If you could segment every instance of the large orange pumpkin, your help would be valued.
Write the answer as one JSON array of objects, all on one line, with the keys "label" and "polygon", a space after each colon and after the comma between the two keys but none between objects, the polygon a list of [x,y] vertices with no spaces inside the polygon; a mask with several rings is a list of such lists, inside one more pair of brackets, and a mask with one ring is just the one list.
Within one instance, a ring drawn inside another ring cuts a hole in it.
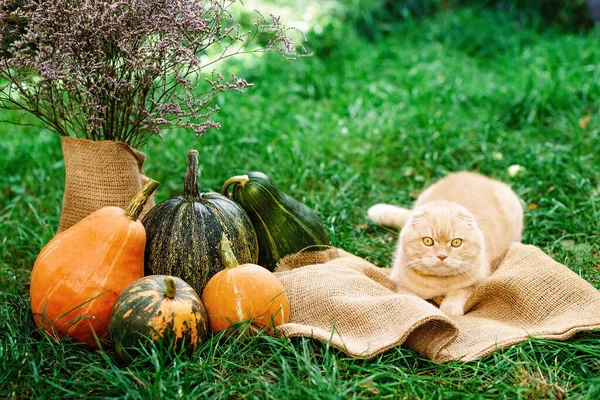
[{"label": "large orange pumpkin", "polygon": [[53,238],[42,250],[37,258],[32,271],[30,288],[31,306],[36,324],[54,337],[71,337],[86,344],[91,348],[96,348],[101,340],[108,337],[108,324],[112,308],[118,295],[126,286],[144,275],[144,252],[146,239],[144,227],[137,219],[149,197],[159,184],[151,179],[132,200],[126,210],[116,207],[105,207],[93,213]]},{"label": "large orange pumpkin", "polygon": [[234,322],[251,321],[252,325],[259,327],[272,327],[280,325],[289,321],[290,308],[289,301],[282,284],[274,274],[265,268],[254,264],[239,265],[232,251],[230,243],[223,234],[220,244],[222,260],[226,268],[213,276],[209,281],[203,291],[202,300],[208,316],[209,326],[212,331],[217,332],[227,329]]}]

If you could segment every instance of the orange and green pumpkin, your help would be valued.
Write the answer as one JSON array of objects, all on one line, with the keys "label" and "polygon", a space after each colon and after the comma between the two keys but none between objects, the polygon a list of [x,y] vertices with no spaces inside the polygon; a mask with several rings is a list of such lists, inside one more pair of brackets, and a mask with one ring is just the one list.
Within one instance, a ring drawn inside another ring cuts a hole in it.
[{"label": "orange and green pumpkin", "polygon": [[190,352],[194,352],[202,342],[206,340],[208,322],[205,309],[199,297],[190,285],[177,277],[161,275],[151,275],[137,280],[124,289],[116,300],[111,316],[109,327],[114,348],[119,356],[125,359],[130,358],[136,354],[135,347],[144,346],[151,341],[173,343],[174,349],[180,349],[184,347]]}]

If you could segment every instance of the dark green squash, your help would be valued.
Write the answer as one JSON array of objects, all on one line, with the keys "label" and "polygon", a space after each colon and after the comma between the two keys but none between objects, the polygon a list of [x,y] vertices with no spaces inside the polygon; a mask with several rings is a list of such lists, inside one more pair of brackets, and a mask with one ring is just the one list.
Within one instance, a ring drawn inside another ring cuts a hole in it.
[{"label": "dark green squash", "polygon": [[136,280],[123,290],[117,298],[111,314],[109,328],[113,345],[118,355],[123,359],[133,358],[136,354],[136,347],[147,345],[151,341],[162,342],[168,345],[172,345],[175,350],[183,348],[190,352],[194,352],[207,337],[208,321],[205,309],[199,297],[192,287],[177,277],[158,275],[152,275]]},{"label": "dark green squash", "polygon": [[198,152],[192,149],[188,154],[188,164],[184,184],[184,191],[182,195],[165,201],[157,205],[148,212],[142,222],[146,229],[147,238],[144,261],[146,274],[174,275],[189,283],[198,293],[202,293],[205,285],[213,275],[224,268],[220,254],[219,243],[223,232],[230,238],[235,256],[243,263],[256,263],[258,259],[258,243],[252,223],[245,211],[237,204],[228,198],[217,193],[198,193]]},{"label": "dark green squash", "polygon": [[279,190],[266,174],[259,172],[252,172],[246,175],[232,177],[223,184],[222,194],[229,195],[229,188],[233,185],[231,198],[242,206],[252,221],[258,238],[259,248],[259,255],[258,264],[273,272],[278,260],[286,255],[294,253],[312,245],[329,245],[329,240],[326,231],[317,213],[305,205]]}]

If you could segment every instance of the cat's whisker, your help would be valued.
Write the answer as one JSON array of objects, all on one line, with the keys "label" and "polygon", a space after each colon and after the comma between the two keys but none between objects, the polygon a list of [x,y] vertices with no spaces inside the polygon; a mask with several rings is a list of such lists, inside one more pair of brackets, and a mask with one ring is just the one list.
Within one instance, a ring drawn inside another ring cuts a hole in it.
[{"label": "cat's whisker", "polygon": [[402,265],[405,267],[411,267],[415,265],[423,265],[427,263],[423,261],[427,261],[427,259],[416,259],[403,263]]},{"label": "cat's whisker", "polygon": [[461,273],[470,273],[475,274],[478,272],[478,268],[474,268],[473,263],[467,262],[462,260],[458,260],[457,259],[458,263],[456,270],[460,272]]}]

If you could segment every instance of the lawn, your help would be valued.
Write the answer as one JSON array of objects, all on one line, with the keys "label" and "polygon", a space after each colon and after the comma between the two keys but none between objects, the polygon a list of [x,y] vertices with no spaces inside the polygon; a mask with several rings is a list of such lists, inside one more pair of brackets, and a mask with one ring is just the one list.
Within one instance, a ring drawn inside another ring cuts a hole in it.
[{"label": "lawn", "polygon": [[[201,191],[218,191],[227,177],[250,171],[267,172],[281,189],[316,210],[326,225],[332,243],[382,266],[389,266],[397,232],[367,223],[366,211],[372,203],[387,202],[409,206],[422,188],[451,171],[474,170],[510,183],[526,206],[524,243],[534,244],[600,289],[600,59],[599,32],[575,34],[552,28],[519,25],[508,14],[466,8],[400,24],[374,42],[348,30],[329,35],[311,35],[315,56],[291,61],[268,56],[232,61],[223,67],[256,84],[243,95],[231,94],[219,99],[221,129],[196,138],[191,132],[171,131],[147,144],[145,173],[162,183],[156,195],[158,202],[181,193],[188,149],[196,148],[201,156]],[[67,342],[53,343],[34,329],[28,307],[28,278],[38,251],[55,235],[61,209],[64,172],[59,136],[41,129],[4,123],[0,125],[0,396],[11,398],[127,397],[132,398],[313,398],[334,399],[360,397],[393,398],[471,397],[508,398],[600,398],[600,333],[581,334],[567,342],[533,340],[497,352],[477,362],[436,364],[401,346],[369,360],[353,359],[325,344],[306,339],[278,339],[263,335],[244,341],[209,340],[192,358],[153,347],[130,365],[120,365],[107,353],[91,352]],[[1,111],[0,120],[20,121],[20,115]],[[511,176],[509,166],[522,165],[521,173]]]}]

